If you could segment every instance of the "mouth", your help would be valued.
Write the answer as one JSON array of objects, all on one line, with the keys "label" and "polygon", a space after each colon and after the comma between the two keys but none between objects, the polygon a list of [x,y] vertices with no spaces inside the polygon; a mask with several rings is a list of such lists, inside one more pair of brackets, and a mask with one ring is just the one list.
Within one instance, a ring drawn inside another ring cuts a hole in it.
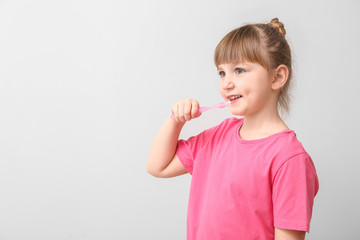
[{"label": "mouth", "polygon": [[242,99],[242,95],[231,95],[229,97],[228,95],[228,99],[230,100],[231,103],[238,101],[241,97]]}]

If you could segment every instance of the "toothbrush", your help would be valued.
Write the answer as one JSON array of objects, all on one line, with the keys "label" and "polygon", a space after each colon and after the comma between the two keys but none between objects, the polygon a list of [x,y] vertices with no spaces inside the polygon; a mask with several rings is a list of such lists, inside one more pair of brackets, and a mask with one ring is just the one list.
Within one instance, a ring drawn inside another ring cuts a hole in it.
[{"label": "toothbrush", "polygon": [[[198,110],[199,113],[201,113],[211,109],[218,108],[223,108],[230,104],[231,102],[232,101],[228,101],[226,102],[222,102],[212,106],[208,107],[200,107]],[[175,119],[175,117],[173,113],[170,117],[171,119]]]}]

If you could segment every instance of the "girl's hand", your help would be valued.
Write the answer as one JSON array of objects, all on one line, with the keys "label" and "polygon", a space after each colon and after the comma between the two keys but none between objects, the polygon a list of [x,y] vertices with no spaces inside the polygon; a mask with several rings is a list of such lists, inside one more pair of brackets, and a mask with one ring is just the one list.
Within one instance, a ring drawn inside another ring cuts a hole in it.
[{"label": "girl's hand", "polygon": [[172,110],[172,114],[174,114],[175,120],[175,121],[183,123],[192,119],[199,117],[202,114],[198,112],[199,106],[199,102],[195,100],[191,99],[186,99],[178,102],[173,105]]}]

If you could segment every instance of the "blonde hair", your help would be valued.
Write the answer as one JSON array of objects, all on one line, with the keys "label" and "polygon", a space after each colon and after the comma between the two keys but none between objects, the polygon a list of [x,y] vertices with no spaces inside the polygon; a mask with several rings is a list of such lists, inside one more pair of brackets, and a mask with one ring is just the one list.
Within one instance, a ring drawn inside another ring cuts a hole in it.
[{"label": "blonde hair", "polygon": [[233,63],[246,61],[261,64],[269,73],[283,63],[288,68],[289,72],[288,78],[285,84],[281,89],[278,96],[278,107],[281,109],[280,113],[284,118],[289,113],[291,100],[292,98],[290,89],[292,85],[292,64],[291,51],[288,43],[285,38],[286,32],[283,23],[279,22],[278,18],[274,18],[268,24],[247,24],[235,29],[230,32],[220,41],[215,50],[214,61],[216,66],[225,63]]}]

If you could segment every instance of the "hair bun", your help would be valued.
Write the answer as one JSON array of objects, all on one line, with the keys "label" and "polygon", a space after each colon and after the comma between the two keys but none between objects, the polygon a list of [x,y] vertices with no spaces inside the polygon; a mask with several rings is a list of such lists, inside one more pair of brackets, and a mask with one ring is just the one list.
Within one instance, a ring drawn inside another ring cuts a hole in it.
[{"label": "hair bun", "polygon": [[286,35],[286,31],[284,27],[284,24],[281,22],[280,22],[278,18],[273,18],[275,19],[272,19],[270,23],[266,24],[276,29],[284,36]]}]

